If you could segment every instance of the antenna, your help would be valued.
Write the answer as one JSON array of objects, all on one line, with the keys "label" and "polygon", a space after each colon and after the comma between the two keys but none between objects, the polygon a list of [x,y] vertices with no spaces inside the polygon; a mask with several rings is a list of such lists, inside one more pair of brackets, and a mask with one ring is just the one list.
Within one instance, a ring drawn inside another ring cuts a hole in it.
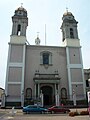
[{"label": "antenna", "polygon": [[46,44],[46,23],[45,25],[45,46]]}]

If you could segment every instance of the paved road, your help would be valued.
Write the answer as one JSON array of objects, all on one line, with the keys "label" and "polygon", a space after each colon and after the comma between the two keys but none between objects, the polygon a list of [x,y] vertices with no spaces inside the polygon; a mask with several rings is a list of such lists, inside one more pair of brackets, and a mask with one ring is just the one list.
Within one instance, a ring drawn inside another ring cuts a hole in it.
[{"label": "paved road", "polygon": [[7,114],[8,113],[5,109],[3,110],[0,109],[0,120],[2,120],[2,118],[4,118]]},{"label": "paved road", "polygon": [[35,114],[31,115],[30,114],[28,115],[15,115],[14,117],[9,115],[6,116],[1,119],[0,120],[90,120],[89,116],[79,116],[71,117],[67,115],[61,115],[63,114],[56,115],[58,114],[54,115],[48,115],[50,114],[46,115],[39,115],[41,114],[37,115],[36,114],[34,115]]},{"label": "paved road", "polygon": [[[0,119],[1,120],[90,120],[90,117],[88,115],[84,116],[79,116],[71,117],[67,114],[23,114],[20,110],[18,111],[17,109],[17,112],[14,117],[13,115],[12,117],[11,110],[8,111],[2,114],[5,116],[0,115],[2,116]],[[0,112],[1,114],[1,110]]]},{"label": "paved road", "polygon": [[4,113],[0,113],[0,118],[6,114]]}]

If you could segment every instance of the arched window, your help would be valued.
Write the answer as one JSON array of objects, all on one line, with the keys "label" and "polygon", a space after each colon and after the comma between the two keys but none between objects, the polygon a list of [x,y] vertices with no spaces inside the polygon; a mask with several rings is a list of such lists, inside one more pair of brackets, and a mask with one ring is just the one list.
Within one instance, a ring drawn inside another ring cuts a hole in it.
[{"label": "arched window", "polygon": [[21,27],[20,23],[17,27],[17,35],[20,35],[21,33]]},{"label": "arched window", "polygon": [[61,97],[62,99],[66,99],[67,97],[67,92],[66,88],[62,88],[61,91]]},{"label": "arched window", "polygon": [[43,53],[43,64],[49,64],[49,54],[47,53]]},{"label": "arched window", "polygon": [[40,53],[40,64],[44,65],[48,65],[52,64],[52,53],[48,51],[44,51]]},{"label": "arched window", "polygon": [[26,91],[26,98],[30,98],[28,99],[32,98],[32,89],[31,88],[27,88]]},{"label": "arched window", "polygon": [[74,38],[74,33],[73,28],[70,28],[70,38]]}]

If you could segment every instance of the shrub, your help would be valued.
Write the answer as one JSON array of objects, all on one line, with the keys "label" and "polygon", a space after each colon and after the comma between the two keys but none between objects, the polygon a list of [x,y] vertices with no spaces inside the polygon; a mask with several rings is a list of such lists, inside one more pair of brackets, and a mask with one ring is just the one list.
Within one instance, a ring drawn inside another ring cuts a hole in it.
[{"label": "shrub", "polygon": [[87,111],[82,111],[81,110],[80,115],[89,115],[89,112]]},{"label": "shrub", "polygon": [[74,112],[69,112],[69,116],[74,117],[75,116]]},{"label": "shrub", "polygon": [[76,111],[74,113],[75,117],[77,115],[79,115],[79,113],[80,112]]},{"label": "shrub", "polygon": [[74,112],[69,112],[69,116],[74,117],[72,116],[83,115],[89,115],[89,112],[87,111],[82,111],[80,112],[76,111]]},{"label": "shrub", "polygon": [[69,112],[69,116],[73,117],[78,115],[80,114],[76,111],[74,112]]}]

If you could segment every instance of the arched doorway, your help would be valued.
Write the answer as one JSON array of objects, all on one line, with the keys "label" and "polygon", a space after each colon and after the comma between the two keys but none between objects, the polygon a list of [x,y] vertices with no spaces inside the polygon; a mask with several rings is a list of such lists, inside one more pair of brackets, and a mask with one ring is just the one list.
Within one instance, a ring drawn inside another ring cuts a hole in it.
[{"label": "arched doorway", "polygon": [[52,87],[48,86],[45,86],[41,87],[42,92],[44,96],[44,105],[51,105],[53,100],[53,94],[52,96],[53,91]]}]

